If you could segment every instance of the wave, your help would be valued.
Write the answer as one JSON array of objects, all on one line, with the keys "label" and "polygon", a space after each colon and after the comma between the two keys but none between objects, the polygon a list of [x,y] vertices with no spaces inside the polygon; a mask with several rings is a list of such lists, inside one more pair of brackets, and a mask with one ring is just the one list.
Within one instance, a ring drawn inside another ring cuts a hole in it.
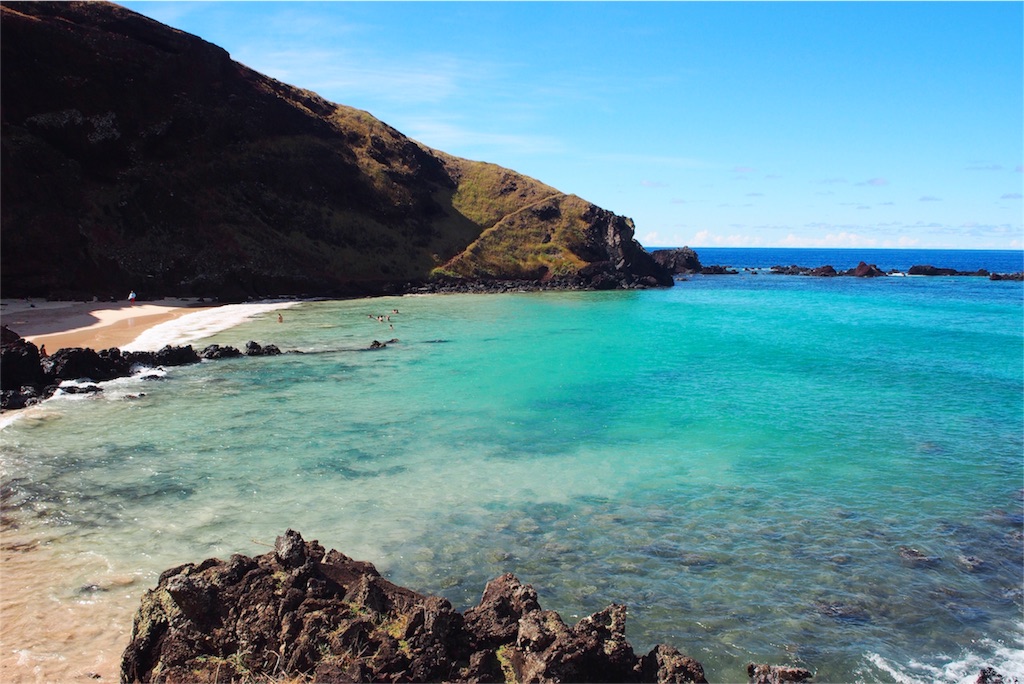
[{"label": "wave", "polygon": [[1009,645],[989,639],[980,640],[977,644],[977,650],[963,653],[957,660],[950,660],[943,666],[929,665],[913,660],[905,664],[898,664],[874,653],[867,656],[870,671],[900,684],[929,684],[933,683],[956,684],[974,684],[983,668],[990,667],[997,671],[1008,682],[1024,681],[1024,623],[1014,645]]},{"label": "wave", "polygon": [[293,306],[299,302],[289,300],[227,305],[201,310],[155,326],[147,330],[129,344],[122,346],[122,351],[155,351],[167,345],[178,346],[185,345],[234,327],[260,314]]}]

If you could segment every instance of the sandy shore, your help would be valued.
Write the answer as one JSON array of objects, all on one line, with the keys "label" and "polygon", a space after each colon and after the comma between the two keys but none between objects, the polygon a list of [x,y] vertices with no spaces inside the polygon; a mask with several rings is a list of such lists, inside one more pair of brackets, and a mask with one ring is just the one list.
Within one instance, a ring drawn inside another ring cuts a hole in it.
[{"label": "sandy shore", "polygon": [[51,353],[63,347],[85,347],[97,350],[123,346],[133,341],[150,328],[183,315],[214,306],[193,300],[169,299],[133,304],[126,302],[89,302],[0,299],[0,323],[37,345],[45,345],[47,351]]}]

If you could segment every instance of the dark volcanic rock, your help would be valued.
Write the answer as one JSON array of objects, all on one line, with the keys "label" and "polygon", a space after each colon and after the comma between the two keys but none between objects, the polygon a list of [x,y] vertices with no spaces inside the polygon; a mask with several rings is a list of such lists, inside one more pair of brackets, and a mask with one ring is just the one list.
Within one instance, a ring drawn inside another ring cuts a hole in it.
[{"label": "dark volcanic rock", "polygon": [[99,351],[87,348],[62,348],[43,360],[42,364],[48,375],[56,381],[84,379],[95,381],[103,381],[125,376],[130,373],[131,361],[116,348]]},{"label": "dark volcanic rock", "polygon": [[227,346],[223,346],[216,344],[211,344],[204,348],[198,355],[203,359],[209,359],[211,360],[227,358],[236,358],[242,356],[242,352],[235,347]]},{"label": "dark volcanic rock", "polygon": [[929,276],[952,275],[957,275],[958,272],[954,269],[944,268],[939,268],[929,265],[913,265],[908,271],[908,275],[924,275]]},{"label": "dark volcanic rock", "polygon": [[856,268],[852,269],[848,274],[858,277],[876,277],[885,276],[885,273],[876,266],[867,264],[865,262],[861,261]]},{"label": "dark volcanic rock", "polygon": [[262,346],[253,340],[246,343],[245,356],[271,356],[280,355],[281,353],[280,349],[276,346],[271,344],[271,345]]},{"label": "dark volcanic rock", "polygon": [[667,269],[673,274],[679,274],[698,273],[703,269],[697,253],[692,249],[688,247],[652,251],[652,256],[655,261]]},{"label": "dark volcanic rock", "polygon": [[[41,359],[38,348],[34,344],[15,335],[15,339],[10,342],[5,341],[0,349],[0,389],[16,391],[25,386],[38,387],[45,382],[46,376],[41,364]],[[4,331],[10,331],[4,325]]]},{"label": "dark volcanic rock", "polygon": [[660,646],[639,658],[625,639],[625,606],[613,605],[568,627],[555,612],[541,610],[535,590],[508,574],[489,582],[479,605],[460,615],[445,598],[422,595],[384,580],[370,563],[356,561],[336,551],[327,552],[316,542],[306,542],[291,529],[277,540],[274,551],[255,558],[236,555],[227,561],[212,559],[163,572],[156,588],[145,594],[134,622],[131,640],[123,655],[121,673],[123,682],[217,681],[298,678],[311,682],[390,681],[705,682],[702,666],[669,646]]},{"label": "dark volcanic rock", "polygon": [[802,668],[749,663],[747,667],[747,671],[751,684],[781,684],[785,682],[801,682],[808,681],[814,676],[809,670]]}]

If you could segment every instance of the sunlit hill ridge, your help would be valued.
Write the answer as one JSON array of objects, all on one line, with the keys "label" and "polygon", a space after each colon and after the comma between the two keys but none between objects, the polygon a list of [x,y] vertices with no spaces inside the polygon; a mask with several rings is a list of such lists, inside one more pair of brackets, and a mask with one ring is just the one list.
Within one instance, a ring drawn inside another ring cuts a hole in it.
[{"label": "sunlit hill ridge", "polygon": [[634,239],[632,221],[510,170],[459,158],[425,147],[370,115],[264,76],[236,62],[221,48],[110,3],[32,3],[2,4],[2,243],[0,271],[5,296],[122,296],[130,287],[151,294],[239,298],[285,294],[328,296],[398,291],[438,276],[545,280],[602,273],[606,284],[671,284],[671,280]]}]

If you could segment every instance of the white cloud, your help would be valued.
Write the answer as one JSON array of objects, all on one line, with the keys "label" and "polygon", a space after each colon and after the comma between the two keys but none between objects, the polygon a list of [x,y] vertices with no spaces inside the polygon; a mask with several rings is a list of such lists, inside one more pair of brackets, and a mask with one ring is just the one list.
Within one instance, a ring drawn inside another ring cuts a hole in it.
[{"label": "white cloud", "polygon": [[237,55],[236,59],[254,69],[286,83],[314,91],[332,101],[350,103],[360,98],[370,97],[381,100],[409,104],[438,103],[457,95],[466,81],[475,79],[476,68],[465,65],[450,57],[434,55],[423,56],[412,63],[389,62],[380,58],[357,55],[345,50],[284,50]]},{"label": "white cloud", "polygon": [[694,234],[690,241],[686,244],[708,247],[712,246],[729,247],[762,247],[766,245],[761,237],[742,234],[720,235],[713,234],[707,230],[701,230]]},{"label": "white cloud", "polygon": [[880,243],[877,239],[854,233],[844,231],[837,233],[829,233],[822,237],[799,236],[791,233],[782,241],[783,246],[800,247],[845,248],[863,248],[878,247]]}]

